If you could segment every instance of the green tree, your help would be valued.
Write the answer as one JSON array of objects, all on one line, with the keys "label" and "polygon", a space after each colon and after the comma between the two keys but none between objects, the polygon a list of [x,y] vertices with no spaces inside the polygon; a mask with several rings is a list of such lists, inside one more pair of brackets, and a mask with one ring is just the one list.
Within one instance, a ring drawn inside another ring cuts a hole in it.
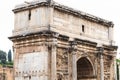
[{"label": "green tree", "polygon": [[12,60],[12,55],[11,50],[9,50],[8,55],[8,61],[11,62]]},{"label": "green tree", "polygon": [[6,62],[6,52],[5,52],[1,50],[0,51],[0,62],[1,64],[5,64]]},{"label": "green tree", "polygon": [[116,64],[117,76],[117,80],[119,80],[120,77],[119,76],[120,72],[119,71],[120,59],[116,59]]}]

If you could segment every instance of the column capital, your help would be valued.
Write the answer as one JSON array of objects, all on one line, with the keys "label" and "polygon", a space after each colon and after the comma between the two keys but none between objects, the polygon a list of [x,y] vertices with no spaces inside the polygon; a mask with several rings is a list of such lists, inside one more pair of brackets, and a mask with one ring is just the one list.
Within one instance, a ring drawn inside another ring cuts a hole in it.
[{"label": "column capital", "polygon": [[59,37],[59,33],[57,33],[53,32],[52,35],[53,38],[58,38]]},{"label": "column capital", "polygon": [[96,49],[97,49],[97,53],[103,54],[104,48],[102,44],[97,44]]},{"label": "column capital", "polygon": [[73,39],[75,38],[69,38],[69,44],[71,48],[74,48],[77,44],[77,42]]},{"label": "column capital", "polygon": [[50,47],[51,46],[57,46],[57,45],[59,34],[57,33],[52,32],[50,36],[47,40],[48,43],[46,44]]},{"label": "column capital", "polygon": [[49,47],[53,46],[57,46],[58,40],[56,38],[52,38],[51,40],[50,38],[47,44]]},{"label": "column capital", "polygon": [[77,42],[74,40],[71,41],[70,39],[69,44],[70,47],[69,48],[70,53],[76,54],[77,48]]}]

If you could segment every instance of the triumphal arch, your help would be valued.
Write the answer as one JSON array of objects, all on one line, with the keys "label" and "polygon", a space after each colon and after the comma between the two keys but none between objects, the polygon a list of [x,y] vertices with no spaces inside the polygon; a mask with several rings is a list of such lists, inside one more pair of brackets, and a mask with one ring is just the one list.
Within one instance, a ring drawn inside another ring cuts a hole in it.
[{"label": "triumphal arch", "polygon": [[18,5],[13,9],[14,15],[15,13],[15,18],[13,34],[9,39],[13,41],[14,57],[14,76],[15,80],[114,80],[116,75],[115,70],[115,57],[117,48],[118,47],[114,45],[113,34],[113,30],[114,24],[110,21],[105,20],[101,18],[97,17],[81,11],[76,10],[72,8],[62,5],[51,0],[35,0],[31,2],[26,2],[20,5]]}]

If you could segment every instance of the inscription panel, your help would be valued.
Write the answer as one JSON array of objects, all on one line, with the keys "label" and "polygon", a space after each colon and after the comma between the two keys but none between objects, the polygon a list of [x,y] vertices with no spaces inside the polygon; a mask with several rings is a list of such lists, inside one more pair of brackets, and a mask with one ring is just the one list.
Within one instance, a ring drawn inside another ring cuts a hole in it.
[{"label": "inscription panel", "polygon": [[[74,34],[87,37],[100,40],[107,41],[109,38],[109,28],[100,24],[99,24],[92,22],[88,21],[84,19],[79,18],[73,15],[68,14],[57,10],[54,10],[53,23],[55,29],[61,33],[63,31]],[[83,27],[81,26],[84,26],[84,29],[82,29]]]},{"label": "inscription panel", "polygon": [[40,30],[40,29],[43,30],[41,29],[46,29],[47,24],[48,26],[48,19],[49,21],[48,17],[49,19],[48,15],[49,17],[48,12],[49,12],[47,8],[45,7],[39,7],[41,8],[29,9],[31,10],[22,11],[18,13],[15,13],[15,20],[14,29],[15,27],[13,35],[24,34],[25,33],[36,32]]}]

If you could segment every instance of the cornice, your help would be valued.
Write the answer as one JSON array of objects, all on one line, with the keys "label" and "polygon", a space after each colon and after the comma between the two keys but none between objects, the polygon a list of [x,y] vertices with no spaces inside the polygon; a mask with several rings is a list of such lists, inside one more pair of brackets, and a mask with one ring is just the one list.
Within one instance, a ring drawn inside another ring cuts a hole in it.
[{"label": "cornice", "polygon": [[39,1],[28,2],[30,3],[26,4],[25,3],[21,5],[16,6],[13,10],[14,14],[15,13],[22,11],[27,10],[34,8],[41,7],[39,6],[53,7],[55,9],[68,13],[72,14],[86,20],[100,24],[108,27],[113,27],[114,26],[113,22],[103,19],[99,17],[97,17],[93,15],[87,13],[77,10],[74,9],[67,6],[62,5],[53,1],[52,0],[50,4],[48,1],[44,0],[37,0]]}]

